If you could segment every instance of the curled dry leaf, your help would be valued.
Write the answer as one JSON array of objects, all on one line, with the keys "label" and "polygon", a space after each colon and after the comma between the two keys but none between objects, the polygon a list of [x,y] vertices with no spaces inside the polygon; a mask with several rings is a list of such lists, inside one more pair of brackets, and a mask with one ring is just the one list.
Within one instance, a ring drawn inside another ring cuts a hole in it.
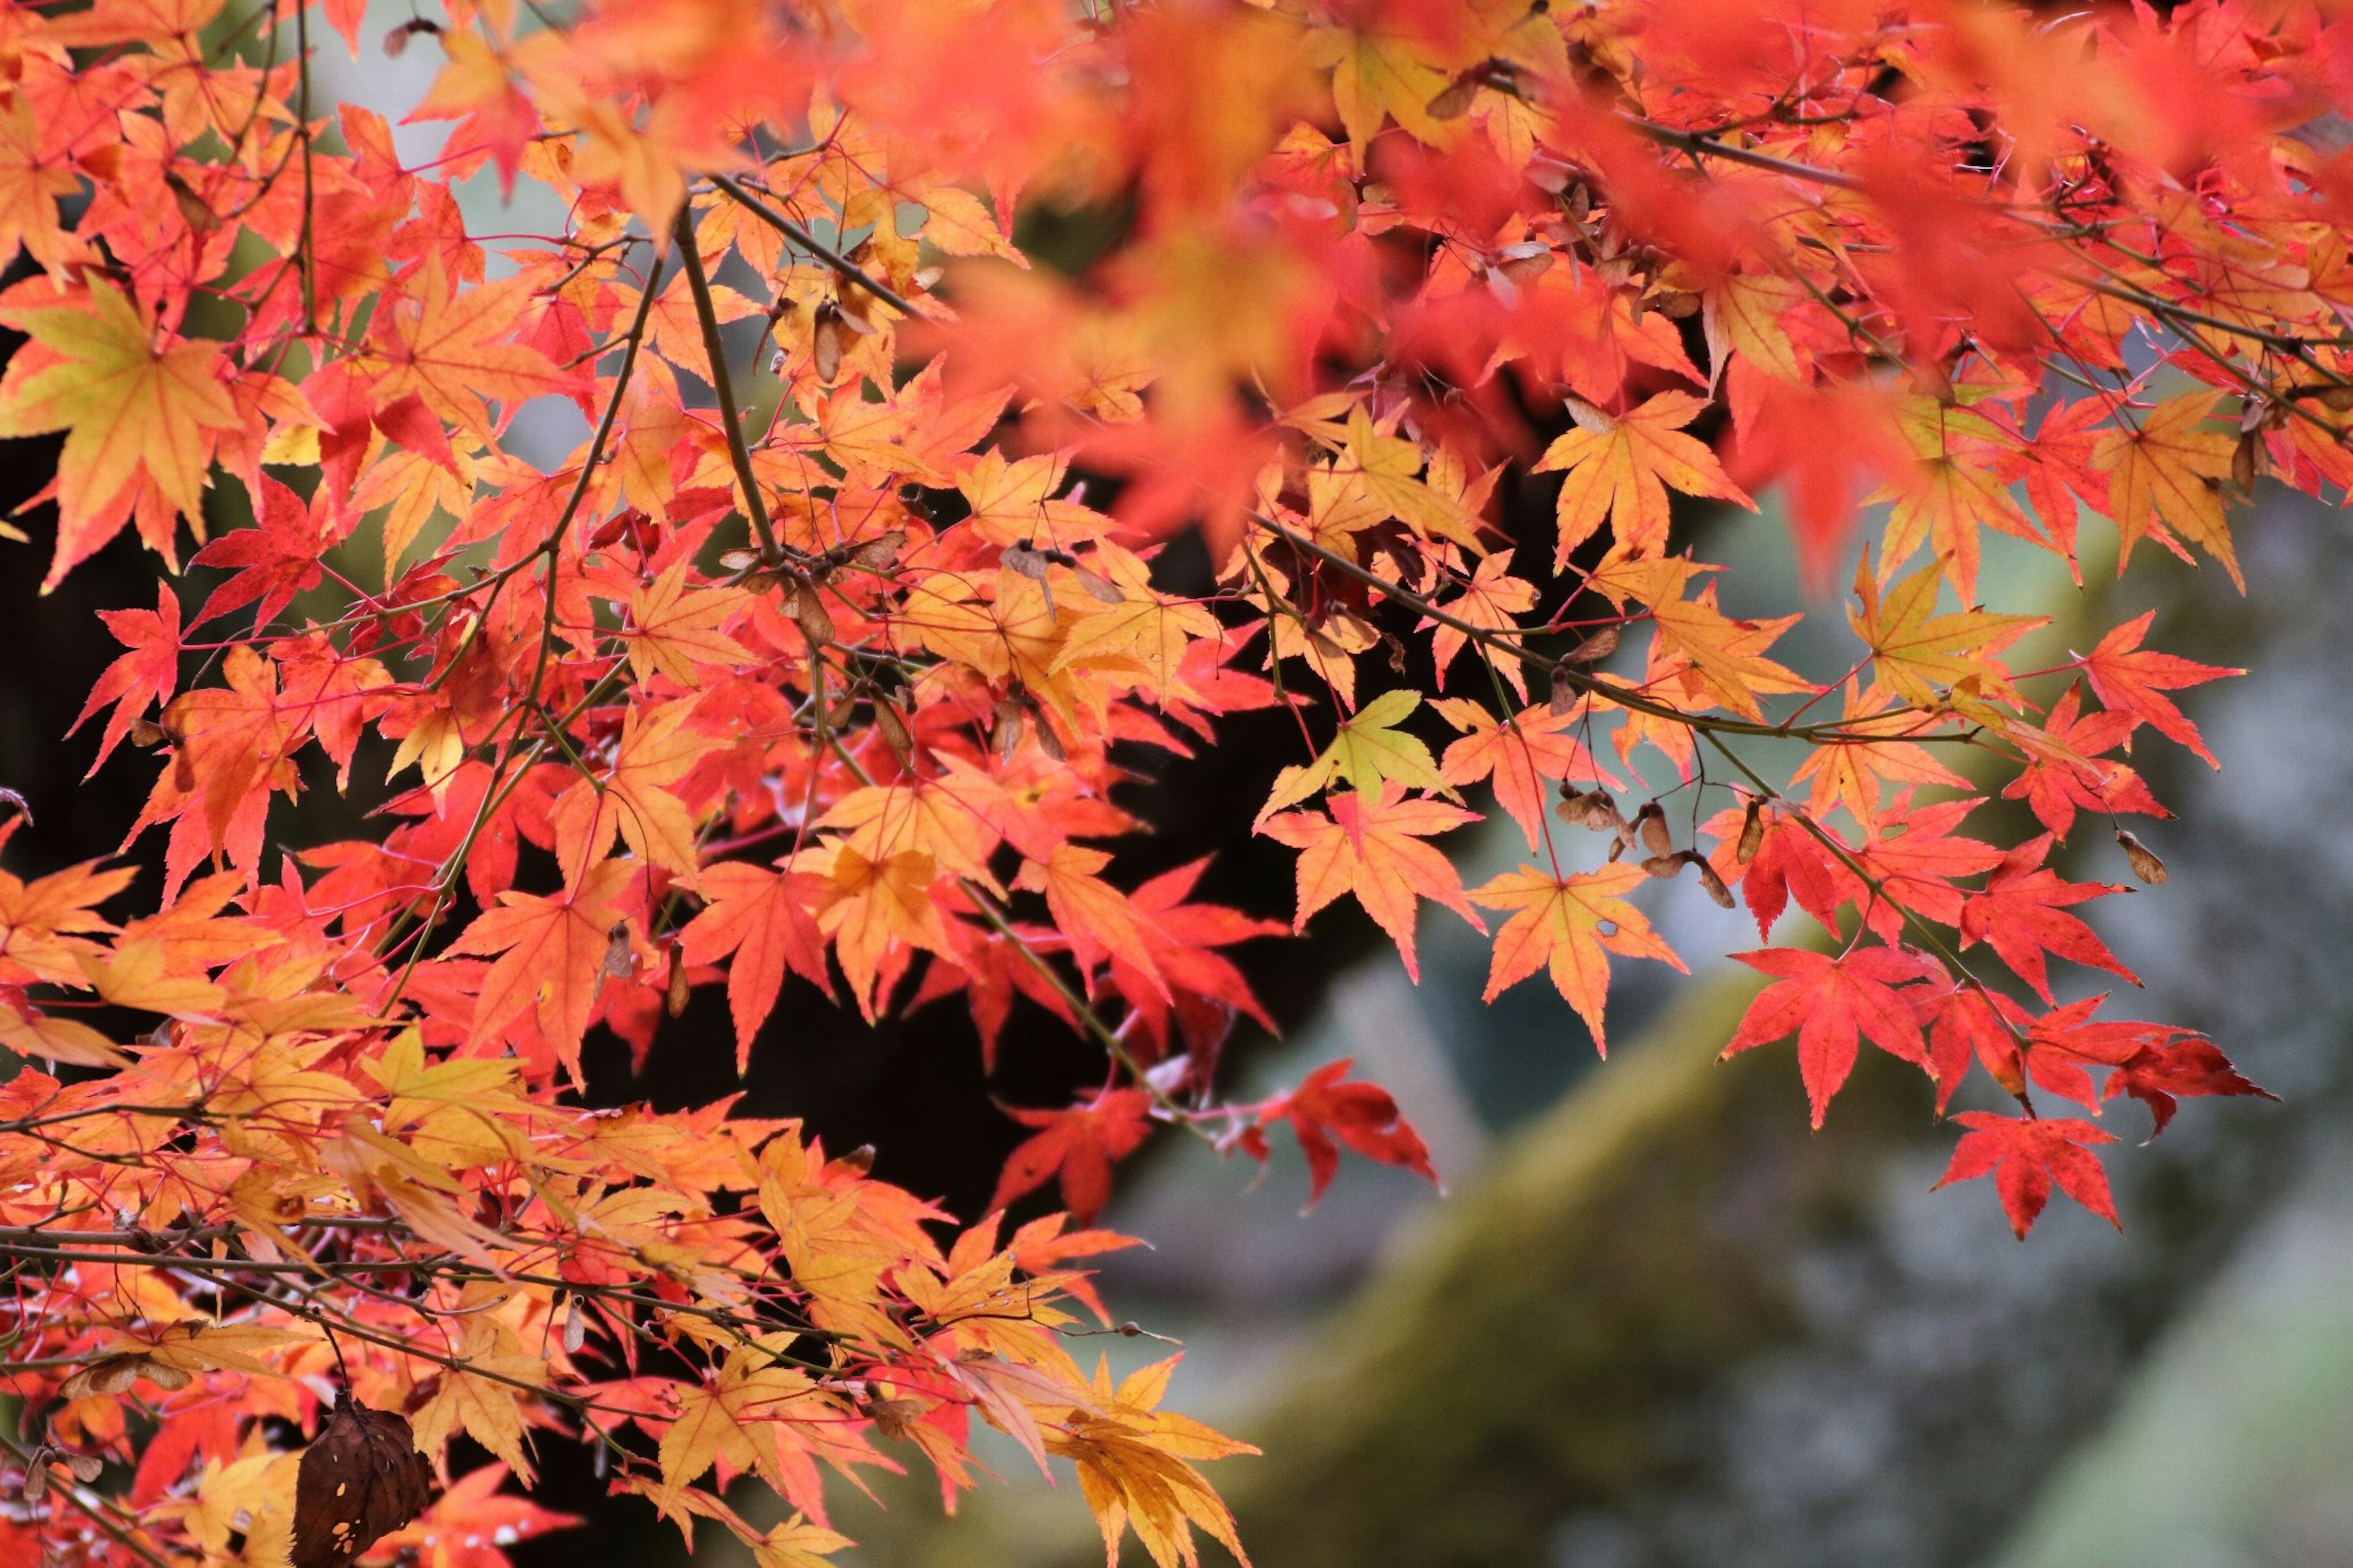
[{"label": "curled dry leaf", "polygon": [[291,1568],[344,1568],[381,1537],[417,1518],[431,1499],[432,1473],[428,1461],[417,1448],[409,1421],[398,1414],[373,1409],[345,1394],[327,1417],[299,1464],[290,1552]]}]

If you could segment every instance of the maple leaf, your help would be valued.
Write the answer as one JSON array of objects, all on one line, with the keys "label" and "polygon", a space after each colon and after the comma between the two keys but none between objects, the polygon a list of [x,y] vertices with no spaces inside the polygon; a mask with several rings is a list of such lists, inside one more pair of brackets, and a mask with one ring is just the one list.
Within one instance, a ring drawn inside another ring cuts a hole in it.
[{"label": "maple leaf", "polygon": [[752,1042],[772,1010],[788,969],[831,995],[831,978],[825,961],[824,941],[812,911],[828,885],[825,879],[804,872],[776,871],[743,862],[725,862],[703,869],[698,889],[706,904],[679,932],[688,960],[707,964],[733,956],[727,971],[727,994],[737,1040],[738,1076],[747,1071]]},{"label": "maple leaf", "polygon": [[1015,885],[1044,894],[1057,928],[1064,934],[1082,971],[1090,976],[1107,959],[1115,959],[1129,966],[1166,1001],[1168,993],[1155,961],[1149,918],[1127,896],[1094,874],[1110,864],[1109,853],[1065,842],[1056,847],[1046,859],[1026,861]]},{"label": "maple leaf", "polygon": [[2253,1096],[2275,1100],[2279,1098],[2243,1077],[2213,1042],[2194,1035],[2170,1040],[2144,1045],[2109,1075],[2100,1092],[2103,1100],[2124,1093],[2145,1103],[2153,1115],[2152,1139],[2166,1131],[2177,1109],[2179,1096]]},{"label": "maple leaf", "polygon": [[[1537,595],[1533,584],[1511,574],[1513,557],[1510,551],[1499,551],[1480,560],[1461,595],[1442,606],[1455,620],[1491,631],[1515,631],[1515,617],[1534,608]],[[1470,636],[1454,625],[1438,624],[1431,637],[1436,687],[1442,691],[1449,668],[1469,645]],[[1496,672],[1525,700],[1527,679],[1517,660],[1505,659],[1498,664]]]},{"label": "maple leaf", "polygon": [[458,1477],[417,1521],[381,1539],[381,1549],[389,1552],[415,1552],[421,1560],[457,1568],[511,1568],[503,1548],[554,1531],[577,1528],[583,1520],[543,1508],[524,1498],[502,1494],[498,1490],[511,1474],[508,1466],[495,1461]]},{"label": "maple leaf", "polygon": [[629,884],[642,868],[627,860],[605,860],[590,868],[563,894],[542,896],[510,891],[499,894],[499,907],[482,912],[450,946],[451,952],[495,957],[477,995],[470,1039],[478,1042],[495,1037],[522,1012],[533,1009],[540,1028],[577,1081],[580,1044],[604,976],[605,963]]},{"label": "maple leaf", "polygon": [[1437,1184],[1438,1179],[1423,1141],[1403,1117],[1389,1092],[1371,1083],[1345,1081],[1354,1058],[1344,1058],[1318,1067],[1293,1091],[1263,1100],[1255,1109],[1256,1122],[1241,1135],[1241,1146],[1262,1163],[1269,1156],[1263,1131],[1279,1121],[1290,1125],[1309,1167],[1311,1192],[1304,1210],[1314,1208],[1336,1172],[1342,1145],[1367,1158],[1410,1171]]},{"label": "maple leaf", "polygon": [[668,786],[679,781],[704,752],[708,743],[688,727],[694,714],[691,701],[681,700],[656,708],[629,708],[609,771],[580,779],[559,798],[550,813],[559,864],[569,879],[601,861],[617,833],[640,858],[672,871],[690,888],[694,885],[700,859],[693,814]]},{"label": "maple leaf", "polygon": [[1099,1362],[1089,1404],[1073,1408],[1061,1425],[1046,1435],[1048,1450],[1075,1462],[1082,1490],[1103,1536],[1108,1562],[1115,1565],[1124,1531],[1132,1525],[1158,1568],[1198,1563],[1190,1531],[1198,1527],[1218,1541],[1245,1568],[1250,1565],[1227,1508],[1188,1460],[1213,1459],[1259,1451],[1187,1417],[1157,1410],[1177,1357],[1133,1372],[1113,1389],[1106,1364]]},{"label": "maple leaf", "polygon": [[1280,773],[1252,826],[1262,829],[1271,816],[1341,779],[1359,796],[1389,784],[1452,794],[1427,748],[1419,740],[1395,728],[1421,704],[1419,693],[1393,689],[1376,698],[1341,725],[1332,743],[1311,764],[1288,766]]},{"label": "maple leaf", "polygon": [[2047,1003],[2052,1000],[2044,953],[2048,952],[2116,973],[2137,985],[2140,983],[2079,918],[2064,912],[2067,907],[2126,889],[2108,884],[2066,882],[2042,864],[2053,841],[2048,833],[2010,850],[1994,870],[1983,891],[1970,895],[1961,907],[1959,927],[1965,946],[1983,940]]},{"label": "maple leaf", "polygon": [[237,570],[206,598],[191,624],[199,625],[258,600],[254,626],[258,635],[299,594],[315,586],[322,579],[321,555],[334,542],[334,511],[326,502],[325,488],[309,505],[287,486],[265,475],[261,489],[262,513],[255,528],[232,531],[207,543],[191,558],[191,564]]},{"label": "maple leaf", "polygon": [[2242,668],[2209,666],[2141,647],[2156,613],[2151,610],[2105,634],[2089,655],[2077,659],[2104,708],[2130,714],[2192,752],[2213,767],[2221,765],[2203,742],[2194,724],[2162,693],[2228,676],[2244,675]]},{"label": "maple leaf", "polygon": [[[130,299],[109,285],[96,282],[84,299],[0,308],[0,321],[26,333],[42,353],[17,354],[0,378],[0,437],[68,431],[58,469],[58,539],[43,592],[55,587],[68,571],[106,543],[129,514],[122,497],[136,482],[151,483],[172,510],[199,521],[213,432],[235,428],[243,422],[224,382],[225,362],[216,344],[195,340],[158,342],[163,334],[141,316]],[[160,539],[149,534],[149,543],[169,556],[172,539],[167,526]]]},{"label": "maple leaf", "polygon": [[1152,1095],[1143,1089],[1112,1089],[1061,1110],[1009,1109],[1007,1113],[1025,1126],[1039,1130],[1009,1154],[988,1207],[997,1212],[1059,1173],[1063,1204],[1079,1225],[1089,1225],[1110,1197],[1112,1163],[1132,1152],[1148,1135]]},{"label": "maple leaf", "polygon": [[1862,947],[1839,957],[1795,949],[1770,949],[1732,955],[1775,979],[1750,1005],[1722,1055],[1726,1058],[1796,1033],[1800,1070],[1810,1102],[1812,1125],[1819,1131],[1830,1102],[1853,1068],[1861,1039],[1866,1038],[1895,1057],[1926,1068],[1929,1059],[1926,1043],[1909,1000],[1896,988],[1934,974],[1935,963],[1915,953],[1894,947]]},{"label": "maple leaf", "polygon": [[504,341],[523,311],[529,280],[518,278],[455,288],[439,258],[434,256],[396,296],[387,296],[370,324],[370,350],[381,365],[371,391],[379,405],[414,395],[431,413],[458,431],[488,446],[495,436],[485,400],[496,399],[512,407],[531,398],[566,390],[575,378],[555,366],[536,347]]},{"label": "maple leaf", "polygon": [[1486,909],[1513,911],[1496,936],[1483,999],[1491,1001],[1512,984],[1545,967],[1560,994],[1584,1019],[1600,1054],[1607,1056],[1604,1014],[1609,978],[1608,953],[1658,960],[1687,973],[1685,965],[1624,896],[1648,877],[1639,865],[1617,864],[1562,878],[1526,865],[1471,890],[1470,899]]},{"label": "maple leaf", "polygon": [[641,683],[659,673],[690,690],[703,684],[697,666],[725,666],[749,662],[753,656],[723,629],[744,612],[751,597],[738,588],[688,588],[689,562],[681,561],[631,595],[628,638],[631,668]]},{"label": "maple leaf", "polygon": [[2128,710],[2081,712],[2081,685],[2071,685],[2047,714],[2040,735],[2021,742],[2028,749],[2027,765],[2002,791],[2006,798],[2023,798],[2044,826],[2063,843],[2079,808],[2114,814],[2132,813],[2167,817],[2171,815],[2152,795],[2138,773],[2126,764],[2101,755],[2124,743],[2141,720]]},{"label": "maple leaf", "polygon": [[1762,653],[1797,621],[1795,616],[1766,621],[1740,621],[1726,616],[1715,605],[1712,590],[1697,600],[1669,599],[1652,604],[1651,615],[1662,647],[1686,659],[1712,700],[1750,720],[1761,718],[1760,696],[1773,692],[1809,691],[1814,689],[1794,673]]},{"label": "maple leaf", "polygon": [[180,605],[170,583],[158,583],[156,611],[123,610],[98,612],[111,633],[129,649],[102,671],[68,733],[75,731],[105,704],[114,703],[97,755],[85,777],[93,775],[153,702],[168,702],[176,688],[181,641]]},{"label": "maple leaf", "polygon": [[2000,1201],[2016,1236],[2022,1241],[2045,1206],[2053,1181],[2063,1192],[2122,1232],[2106,1177],[2092,1147],[2116,1142],[2114,1136],[2082,1120],[2009,1117],[1985,1112],[1961,1112],[1954,1119],[1967,1128],[1937,1187],[1993,1173]]},{"label": "maple leaf", "polygon": [[1303,930],[1308,918],[1344,894],[1350,892],[1398,946],[1409,976],[1419,978],[1413,934],[1418,896],[1441,902],[1482,931],[1486,929],[1465,900],[1458,875],[1444,856],[1420,839],[1478,819],[1475,814],[1435,801],[1404,798],[1402,789],[1394,783],[1382,785],[1377,795],[1344,792],[1328,799],[1328,813],[1292,812],[1265,820],[1261,832],[1303,853],[1297,867],[1298,903],[1293,930]]},{"label": "maple leaf", "polygon": [[1943,579],[1942,563],[1932,563],[1893,585],[1883,600],[1867,559],[1859,564],[1853,586],[1862,607],[1848,614],[1857,636],[1870,646],[1878,679],[1906,701],[1932,710],[1944,704],[1944,690],[1966,685],[1989,700],[2016,700],[2016,693],[2000,664],[1993,658],[2031,630],[2048,623],[2045,617],[1998,615],[1980,608],[1941,616],[1934,614]]},{"label": "maple leaf", "polygon": [[1726,475],[1709,447],[1682,431],[1706,407],[1705,400],[1686,393],[1667,391],[1615,417],[1575,397],[1567,401],[1576,426],[1549,446],[1532,471],[1564,471],[1565,479],[1556,504],[1558,532],[1555,569],[1565,566],[1571,553],[1607,521],[1620,550],[1640,556],[1664,553],[1672,514],[1665,489],[1670,486],[1684,494],[1728,500],[1755,510],[1755,502]]},{"label": "maple leaf", "polygon": [[2210,390],[2176,396],[2131,419],[2126,427],[2102,433],[2094,449],[2093,463],[2110,473],[2111,512],[2120,532],[2120,570],[2151,526],[2151,514],[2213,553],[2243,593],[2244,584],[2231,542],[2221,490],[2232,476],[2234,444],[2230,435],[2200,427],[2214,414],[2221,394]]}]

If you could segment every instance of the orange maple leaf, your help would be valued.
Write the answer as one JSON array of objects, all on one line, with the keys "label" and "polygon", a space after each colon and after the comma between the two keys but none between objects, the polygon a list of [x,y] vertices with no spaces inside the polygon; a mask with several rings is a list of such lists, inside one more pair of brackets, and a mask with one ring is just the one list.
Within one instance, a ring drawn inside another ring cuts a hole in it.
[{"label": "orange maple leaf", "polygon": [[546,897],[509,891],[499,894],[499,907],[481,913],[450,946],[450,953],[494,956],[477,997],[470,1039],[476,1043],[494,1037],[525,1008],[533,1009],[540,1029],[578,1083],[580,1046],[604,976],[604,967],[630,879],[643,869],[627,859],[598,862],[565,892]]},{"label": "orange maple leaf", "polygon": [[1465,900],[1457,872],[1443,855],[1419,839],[1479,819],[1477,814],[1434,800],[1403,798],[1402,786],[1388,782],[1374,797],[1345,792],[1328,797],[1329,816],[1314,812],[1288,812],[1266,820],[1261,831],[1303,854],[1297,867],[1298,905],[1293,929],[1302,931],[1310,916],[1349,891],[1398,945],[1409,975],[1419,978],[1413,935],[1418,895],[1444,904],[1483,932],[1485,927]]},{"label": "orange maple leaf", "polygon": [[1619,550],[1638,556],[1661,554],[1666,549],[1671,516],[1667,486],[1689,495],[1726,499],[1755,510],[1755,502],[1730,479],[1707,446],[1681,431],[1707,406],[1706,400],[1683,392],[1662,393],[1624,415],[1612,416],[1577,398],[1567,400],[1576,426],[1551,444],[1533,471],[1566,471],[1556,505],[1558,530],[1556,571],[1566,565],[1570,554],[1608,521]]},{"label": "orange maple leaf", "polygon": [[1647,878],[1641,867],[1621,863],[1564,877],[1525,864],[1472,890],[1469,897],[1485,909],[1512,911],[1495,938],[1484,998],[1488,1001],[1544,966],[1560,993],[1585,1021],[1601,1055],[1607,1055],[1604,1013],[1609,980],[1608,953],[1658,960],[1687,973],[1686,965],[1623,895]]}]

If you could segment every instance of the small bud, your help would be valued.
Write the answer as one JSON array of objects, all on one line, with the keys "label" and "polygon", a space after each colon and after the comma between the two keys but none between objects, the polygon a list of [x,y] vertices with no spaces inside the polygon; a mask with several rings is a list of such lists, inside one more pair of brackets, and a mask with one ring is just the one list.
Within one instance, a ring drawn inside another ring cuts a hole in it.
[{"label": "small bud", "polygon": [[1612,800],[1605,792],[1598,789],[1588,792],[1566,792],[1564,799],[1556,806],[1556,813],[1565,821],[1599,832],[1617,832],[1622,827],[1622,821]]},{"label": "small bud", "polygon": [[2159,857],[2150,850],[2129,831],[2120,828],[2116,831],[2116,841],[2125,851],[2134,874],[2141,882],[2153,886],[2165,884],[2168,877],[2168,869]]},{"label": "small bud", "polygon": [[213,233],[221,227],[221,218],[188,182],[173,170],[165,168],[164,178],[183,222],[193,231],[198,233]]},{"label": "small bud", "polygon": [[1472,109],[1487,68],[1482,64],[1461,74],[1430,100],[1425,108],[1431,120],[1444,121],[1461,118]]}]

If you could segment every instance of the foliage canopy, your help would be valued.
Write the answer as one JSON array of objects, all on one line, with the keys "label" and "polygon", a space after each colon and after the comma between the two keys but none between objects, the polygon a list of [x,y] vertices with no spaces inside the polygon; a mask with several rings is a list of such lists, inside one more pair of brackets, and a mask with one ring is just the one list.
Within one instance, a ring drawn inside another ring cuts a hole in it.
[{"label": "foliage canopy", "polygon": [[[1345,1152],[1430,1173],[1428,1152],[1388,1096],[1335,1062],[1265,1101],[1228,1098],[1219,1057],[1238,1017],[1265,1018],[1229,950],[1283,925],[1195,898],[1200,866],[1139,879],[1121,784],[1270,708],[1299,736],[1255,826],[1299,856],[1293,926],[1353,898],[1414,963],[1423,903],[1493,932],[1489,996],[1543,973],[1600,1045],[1615,963],[1683,963],[1643,912],[1672,898],[1746,903],[1767,984],[1724,1050],[1792,1047],[1817,1126],[1867,1044],[1920,1068],[1940,1111],[1979,1072],[2009,1109],[1962,1110],[1947,1182],[1988,1175],[2022,1237],[2053,1188],[2115,1222],[2094,1117],[2107,1100],[2261,1093],[2192,1030],[2111,1016],[2085,972],[2133,978],[2082,912],[2121,887],[2068,879],[2051,857],[2085,816],[2167,816],[2126,756],[2145,730],[2211,761],[2178,694],[2229,672],[2162,652],[2146,615],[2045,668],[2012,667],[2040,618],[1981,602],[1987,530],[2076,562],[2086,511],[2113,524],[2119,563],[2158,551],[2239,574],[2228,507],[2259,479],[2341,495],[2353,405],[2353,34],[2333,6],[2253,0],[2045,14],[1962,0],[459,0],[365,37],[360,0],[9,0],[0,10],[0,321],[26,335],[0,382],[0,436],[60,435],[49,585],[121,534],[224,574],[206,596],[108,613],[124,650],[88,698],[98,766],[153,774],[122,861],[0,882],[0,1213],[7,1389],[25,1401],[0,1552],[148,1567],[383,1557],[498,1568],[499,1542],[564,1522],[525,1500],[536,1440],[580,1442],[683,1531],[703,1520],[779,1568],[837,1551],[822,1476],[921,1461],[955,1500],[975,1417],[1075,1469],[1113,1559],[1130,1530],[1161,1565],[1240,1542],[1199,1464],[1248,1449],[1161,1405],[1172,1363],[1114,1381],[1077,1356],[1114,1164],[1166,1126],[1262,1158],[1287,1128],[1321,1194]],[[639,1052],[700,986],[724,987],[740,1071],[791,984],[863,1013],[962,1003],[986,1050],[1058,1026],[1102,1047],[1103,1083],[1070,1105],[1029,1107],[992,1213],[968,1226],[781,1120],[582,1106],[583,1037],[607,1028]],[[1810,596],[1766,619],[1729,614],[1673,498],[1755,505],[1782,496]],[[438,156],[404,160],[385,118],[318,91],[320,48],[442,56],[407,121],[446,130]],[[323,787],[379,805],[369,837],[281,843],[272,806]],[[1526,840],[1519,868],[1467,889],[1440,845],[1492,809]],[[481,175],[545,233],[475,233],[457,187]],[[1852,634],[1839,668],[1795,668],[1776,649],[1802,620]],[[759,1529],[722,1499],[746,1474],[791,1513]],[[1007,1228],[1003,1207],[1053,1181],[1071,1212]],[[2158,856],[2120,827],[2121,868],[2162,883]],[[1543,538],[1507,525],[1555,492]],[[497,1462],[451,1476],[459,1435]]]}]

